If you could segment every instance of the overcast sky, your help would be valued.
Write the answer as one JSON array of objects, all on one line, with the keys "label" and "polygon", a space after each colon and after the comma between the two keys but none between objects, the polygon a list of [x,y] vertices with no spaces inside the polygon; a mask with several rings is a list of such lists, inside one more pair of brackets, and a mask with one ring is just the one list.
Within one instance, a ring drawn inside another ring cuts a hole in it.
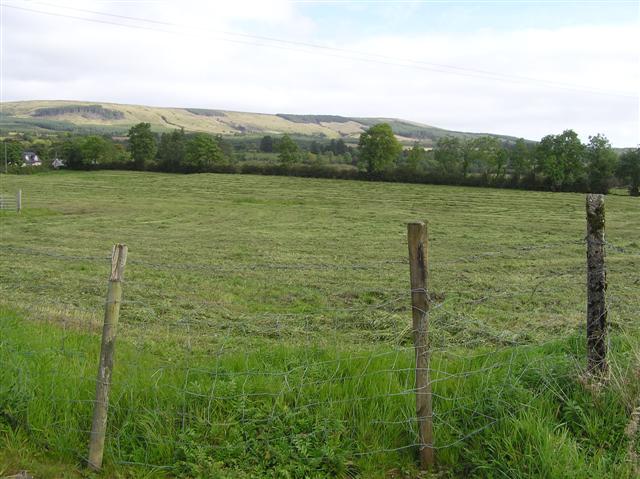
[{"label": "overcast sky", "polygon": [[65,99],[278,113],[304,113],[403,118],[449,129],[509,134],[535,140],[571,127],[584,139],[602,132],[618,147],[640,144],[640,1],[488,1],[245,1],[131,0],[37,1],[2,0],[2,64],[0,93],[3,101],[38,99]]}]

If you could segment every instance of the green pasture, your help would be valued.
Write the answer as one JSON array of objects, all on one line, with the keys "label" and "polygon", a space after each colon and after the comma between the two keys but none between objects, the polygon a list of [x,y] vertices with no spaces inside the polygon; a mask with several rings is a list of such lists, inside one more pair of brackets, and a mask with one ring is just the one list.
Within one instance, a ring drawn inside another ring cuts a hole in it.
[{"label": "green pasture", "polygon": [[432,474],[442,477],[633,477],[634,438],[624,432],[637,402],[640,205],[636,198],[610,194],[606,199],[612,373],[609,381],[594,386],[584,375],[585,267],[584,195],[576,194],[240,175],[180,175],[102,171],[0,176],[0,192],[11,193],[22,188],[24,212],[0,211],[0,477],[25,469],[41,477],[83,477],[102,316],[111,246],[119,241],[129,246],[105,464],[104,477],[421,477],[417,467],[406,230],[408,221],[428,220],[435,426],[438,467]]}]

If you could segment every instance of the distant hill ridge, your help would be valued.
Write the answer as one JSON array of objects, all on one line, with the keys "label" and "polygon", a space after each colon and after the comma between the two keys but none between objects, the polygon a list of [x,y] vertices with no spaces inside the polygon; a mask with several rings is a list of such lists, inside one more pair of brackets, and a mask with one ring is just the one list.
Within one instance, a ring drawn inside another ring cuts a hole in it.
[{"label": "distant hill ridge", "polygon": [[[363,131],[372,125],[383,121],[389,123],[400,140],[405,143],[417,141],[427,146],[447,135],[464,138],[472,138],[486,134],[452,131],[401,119],[347,117],[335,115],[266,114],[199,108],[172,108],[97,102],[51,100],[35,101],[0,102],[0,128],[3,134],[13,131],[24,132],[59,132],[94,133],[118,135],[125,134],[132,125],[142,122],[149,122],[155,131],[167,131],[179,128],[192,132],[203,132],[219,135],[247,135],[286,134],[332,139],[343,138],[347,141],[355,141]],[[514,141],[513,137],[491,134],[505,141]]]}]

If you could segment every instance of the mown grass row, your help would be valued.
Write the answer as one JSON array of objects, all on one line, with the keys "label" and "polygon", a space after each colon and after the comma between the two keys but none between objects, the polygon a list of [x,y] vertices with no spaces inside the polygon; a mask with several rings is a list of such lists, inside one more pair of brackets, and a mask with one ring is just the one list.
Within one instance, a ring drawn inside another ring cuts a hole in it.
[{"label": "mown grass row", "polygon": [[583,195],[234,175],[171,175],[113,172],[67,173],[2,177],[2,190],[23,189],[25,208],[21,215],[0,213],[0,310],[0,477],[26,468],[38,477],[76,477],[87,474],[82,465],[87,446],[109,253],[114,241],[129,244],[106,461],[105,477],[416,477],[417,473],[406,237],[406,221],[430,220],[431,292],[434,302],[431,316],[438,465],[444,477],[633,477],[624,430],[637,396],[637,333],[631,332],[638,315],[638,208],[632,197],[607,196],[609,310],[614,368],[611,381],[597,388],[582,379],[584,320],[584,199]]},{"label": "mown grass row", "polygon": [[[219,348],[186,351],[157,344],[133,344],[125,338],[119,338],[110,413],[105,475],[125,477],[158,476],[201,477],[413,477],[417,474],[412,361],[411,348],[382,346],[372,348],[279,346],[226,353]],[[433,356],[434,421],[439,472],[448,477],[632,477],[632,466],[627,457],[629,439],[624,433],[639,387],[633,368],[637,366],[638,351],[630,338],[616,338],[613,344],[613,373],[610,382],[596,386],[582,377],[583,339],[578,337],[537,346],[508,347],[500,350],[450,351]],[[0,312],[0,448],[0,473],[33,468],[39,451],[49,459],[68,465],[67,475],[82,469],[90,425],[99,339],[97,335],[26,320],[6,308]]]},{"label": "mown grass row", "polygon": [[[408,289],[406,221],[429,219],[431,288],[457,315],[470,316],[493,330],[515,335],[526,329],[538,340],[575,330],[584,318],[584,195],[488,190],[465,188],[209,174],[191,176],[127,172],[56,172],[28,177],[2,176],[2,188],[23,190],[25,209],[21,215],[1,215],[3,253],[0,257],[1,295],[15,304],[67,303],[90,308],[102,300],[108,255],[115,241],[129,244],[126,298],[144,305],[131,320],[160,323],[179,320],[186,316],[224,322],[221,311],[235,318],[264,314],[316,313],[325,308],[357,308],[387,302]],[[610,290],[618,299],[611,319],[624,323],[633,320],[632,307],[639,288],[634,282],[640,259],[636,198],[607,196],[607,240],[628,252],[610,251],[608,261]],[[345,328],[352,323],[356,337],[360,323],[341,321]],[[101,261],[73,259],[77,256],[96,258]],[[469,301],[479,301],[470,309]]]}]

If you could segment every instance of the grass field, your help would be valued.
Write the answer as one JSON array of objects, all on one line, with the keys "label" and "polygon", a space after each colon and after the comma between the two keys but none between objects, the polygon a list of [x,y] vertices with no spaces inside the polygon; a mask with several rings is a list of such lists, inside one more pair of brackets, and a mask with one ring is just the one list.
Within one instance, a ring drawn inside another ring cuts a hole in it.
[{"label": "grass field", "polygon": [[417,477],[406,229],[407,221],[429,219],[435,428],[439,474],[449,477],[633,477],[632,442],[624,432],[637,399],[640,204],[633,197],[607,196],[608,273],[613,372],[609,383],[595,388],[580,378],[584,352],[584,195],[235,175],[175,175],[123,172],[57,173],[0,177],[3,193],[23,189],[24,213],[1,212],[0,303],[0,426],[0,476],[25,468],[44,477],[80,477],[86,448],[110,248],[116,242],[128,243],[129,253],[106,455],[106,476],[261,477]]}]

